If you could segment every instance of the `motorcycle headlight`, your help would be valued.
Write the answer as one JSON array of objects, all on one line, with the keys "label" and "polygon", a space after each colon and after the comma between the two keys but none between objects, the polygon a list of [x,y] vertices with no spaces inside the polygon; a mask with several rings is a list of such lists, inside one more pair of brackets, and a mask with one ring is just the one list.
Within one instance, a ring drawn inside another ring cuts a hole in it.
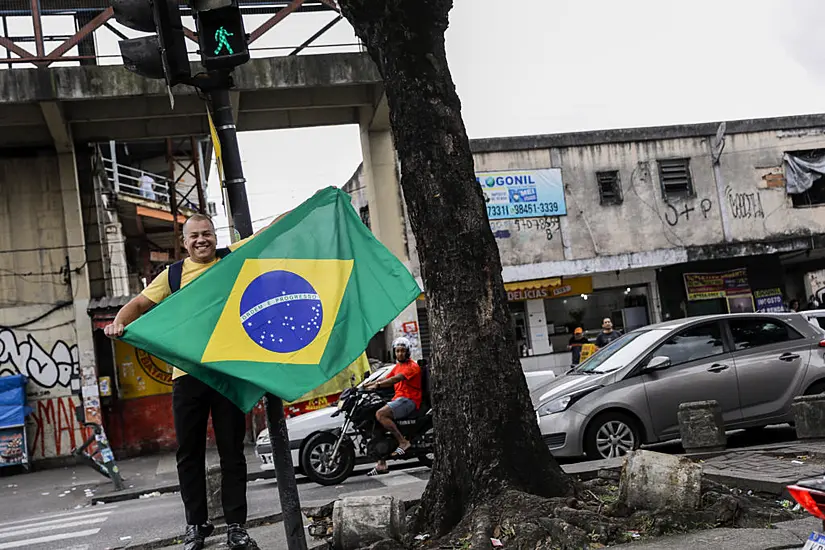
[{"label": "motorcycle headlight", "polygon": [[548,401],[540,405],[537,410],[538,416],[544,416],[564,411],[568,408],[572,400],[572,396],[566,396]]},{"label": "motorcycle headlight", "polygon": [[344,403],[344,400],[340,399],[337,402],[337,409],[339,409],[339,410],[343,407]]}]

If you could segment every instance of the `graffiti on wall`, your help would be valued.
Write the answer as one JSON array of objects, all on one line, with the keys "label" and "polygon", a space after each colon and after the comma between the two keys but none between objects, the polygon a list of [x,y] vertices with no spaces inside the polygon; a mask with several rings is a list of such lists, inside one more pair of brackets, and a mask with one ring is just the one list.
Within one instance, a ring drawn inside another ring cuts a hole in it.
[{"label": "graffiti on wall", "polygon": [[736,192],[728,185],[724,191],[731,208],[731,212],[734,218],[738,219],[761,218],[765,218],[764,210],[761,201],[761,197],[758,192],[744,193]]},{"label": "graffiti on wall", "polygon": [[665,212],[665,221],[672,227],[677,225],[682,220],[690,222],[692,213],[694,220],[699,219],[708,219],[708,213],[711,211],[713,204],[710,199],[704,198],[699,203],[697,209],[697,205],[685,203],[681,209],[670,203],[667,204],[667,209]]},{"label": "graffiti on wall", "polygon": [[84,428],[77,420],[75,414],[75,408],[81,403],[78,398],[72,395],[57,398],[37,400],[32,405],[33,411],[28,420],[32,428],[30,442],[31,449],[30,456],[35,459],[40,458],[67,455],[75,448],[81,445],[87,435],[88,428]]},{"label": "graffiti on wall", "polygon": [[69,387],[73,372],[77,371],[79,364],[78,350],[77,345],[70,346],[59,339],[49,352],[30,334],[26,336],[18,336],[9,329],[0,329],[0,375],[7,374],[23,374],[33,383],[44,388],[53,388],[57,386]]},{"label": "graffiti on wall", "polygon": [[560,232],[560,221],[558,216],[546,216],[541,218],[526,218],[510,220],[494,220],[489,223],[496,239],[507,239],[513,236],[514,231],[519,233],[533,231],[543,233],[547,241],[554,239],[554,234]]}]

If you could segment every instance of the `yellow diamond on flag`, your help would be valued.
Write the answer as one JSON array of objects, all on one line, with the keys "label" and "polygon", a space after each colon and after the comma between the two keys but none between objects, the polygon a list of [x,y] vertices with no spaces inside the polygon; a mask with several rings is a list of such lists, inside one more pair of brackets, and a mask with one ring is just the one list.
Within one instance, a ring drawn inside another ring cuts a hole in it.
[{"label": "yellow diamond on flag", "polygon": [[321,362],[353,269],[353,260],[319,259],[247,259],[242,266],[201,358],[202,363],[230,361],[316,365]]}]

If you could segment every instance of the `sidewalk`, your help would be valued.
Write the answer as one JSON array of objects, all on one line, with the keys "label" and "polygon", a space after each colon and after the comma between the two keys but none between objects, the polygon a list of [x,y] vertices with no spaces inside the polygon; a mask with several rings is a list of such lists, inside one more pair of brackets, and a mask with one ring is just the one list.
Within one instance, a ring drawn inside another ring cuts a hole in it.
[{"label": "sidewalk", "polygon": [[[138,498],[142,495],[157,492],[162,493],[175,492],[179,490],[176,466],[176,460],[174,451],[161,454],[129,459],[116,462],[124,479],[125,490],[115,491],[112,483],[102,477],[103,483],[95,492],[91,502],[102,502],[109,503]],[[261,471],[260,462],[254,452],[254,445],[245,445],[245,452],[247,467],[247,480],[251,481],[262,478],[267,479],[275,477],[275,471]],[[216,448],[208,448],[207,453],[207,464],[217,464],[219,460]]]},{"label": "sidewalk", "polygon": [[[773,443],[733,449],[702,455],[685,455],[702,465],[705,475],[712,480],[731,487],[779,496],[784,492],[787,486],[805,478],[819,477],[825,473],[825,441],[789,442]],[[589,479],[597,476],[600,470],[620,470],[624,462],[623,458],[565,464],[561,467],[567,473]],[[657,451],[654,446],[649,450]]]},{"label": "sidewalk", "polygon": [[[249,529],[248,532],[261,550],[283,550],[287,548],[287,543],[283,522],[277,522]],[[225,526],[219,526],[213,535],[207,539],[205,548],[226,548],[225,540]],[[318,541],[306,534],[307,544],[308,550],[327,547],[326,543],[322,541]],[[166,546],[153,546],[152,548],[163,550],[169,550],[173,549],[178,550],[182,548],[182,544],[173,544]],[[308,525],[307,519],[304,516],[304,524]],[[136,546],[134,550],[145,550]]]},{"label": "sidewalk", "polygon": [[774,529],[734,529],[720,528],[683,535],[662,538],[651,542],[626,544],[615,547],[639,550],[695,550],[700,547],[709,548],[715,550],[766,550],[801,549],[811,532],[815,530],[821,530],[822,524],[815,517],[776,524]]},{"label": "sidewalk", "polygon": [[[701,546],[715,550],[768,550],[801,549],[811,531],[821,529],[821,522],[813,518],[775,524],[774,529],[735,529],[719,528],[682,535],[661,538],[648,542],[637,542],[620,545],[615,548],[641,550],[694,550]],[[286,540],[283,524],[279,522],[264,525],[250,529],[250,534],[261,549],[286,549]],[[223,546],[223,529],[219,529],[207,542],[207,549]],[[308,549],[326,545],[306,534]],[[180,543],[166,546],[153,545],[151,548],[180,549]],[[144,550],[144,547],[135,547],[135,550]],[[308,521],[304,517],[304,524],[308,526]]]},{"label": "sidewalk", "polygon": [[[117,465],[124,480],[125,490],[115,492],[113,483],[90,467],[83,464],[64,467],[38,470],[35,465],[34,472],[0,476],[0,498],[8,499],[25,497],[29,494],[34,495],[57,494],[63,490],[75,491],[88,497],[89,502],[114,502],[139,498],[142,495],[157,492],[162,493],[175,492],[179,490],[177,477],[175,452],[169,452],[155,455],[139,457],[117,461]],[[254,453],[254,445],[247,445],[245,449],[247,464],[248,480],[275,478],[274,471],[261,471],[260,462]],[[207,449],[207,460],[209,464],[218,462],[217,449]]]}]

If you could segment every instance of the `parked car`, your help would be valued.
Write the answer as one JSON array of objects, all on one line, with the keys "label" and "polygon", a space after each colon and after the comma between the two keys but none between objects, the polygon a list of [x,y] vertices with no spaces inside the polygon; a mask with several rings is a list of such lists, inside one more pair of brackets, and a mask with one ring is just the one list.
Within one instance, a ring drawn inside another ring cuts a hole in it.
[{"label": "parked car", "polygon": [[[343,414],[333,418],[332,414],[337,411],[337,405],[328,407],[297,416],[286,420],[290,443],[293,464],[298,472],[303,444],[306,439],[317,432],[331,430],[341,427],[344,421]],[[274,469],[268,429],[264,429],[258,436],[256,442],[256,454],[260,461],[262,470],[270,470]],[[556,376],[553,371],[544,370],[525,373],[529,391],[532,391],[537,387],[545,384]],[[390,364],[379,367],[363,382],[359,386],[384,378],[395,365]],[[357,452],[356,461],[360,463],[368,462],[369,458]],[[355,445],[356,449],[360,449],[360,445]]]},{"label": "parked car", "polygon": [[809,322],[815,326],[825,330],[825,309],[818,309],[816,310],[809,310],[800,312],[800,314],[806,318]]},{"label": "parked car", "polygon": [[586,456],[596,459],[620,456],[645,444],[679,438],[678,408],[681,403],[714,399],[720,404],[726,429],[755,428],[792,421],[791,407],[794,396],[825,392],[825,334],[797,313],[715,315],[675,320],[634,330],[602,349],[575,369],[534,391],[532,397],[543,438],[554,455],[560,457]]}]

